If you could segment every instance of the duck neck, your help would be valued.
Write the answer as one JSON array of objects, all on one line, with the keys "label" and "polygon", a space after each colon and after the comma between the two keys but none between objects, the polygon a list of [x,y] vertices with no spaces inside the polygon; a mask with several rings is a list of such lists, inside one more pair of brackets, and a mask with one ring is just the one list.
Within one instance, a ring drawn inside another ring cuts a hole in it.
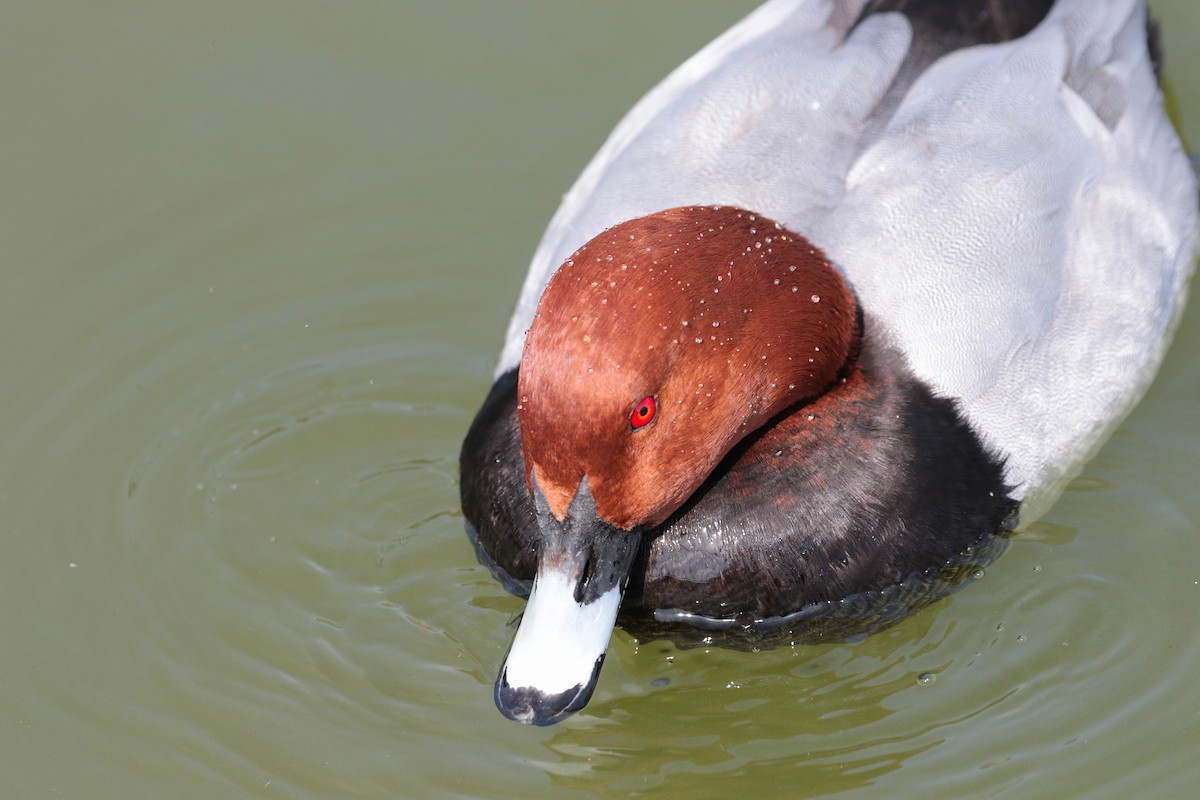
[{"label": "duck neck", "polygon": [[783,615],[810,604],[888,588],[917,573],[942,568],[1010,524],[1016,505],[1003,481],[1002,459],[987,449],[951,400],[939,397],[913,376],[902,356],[886,344],[868,317],[860,329],[855,356],[827,392],[813,401],[790,408],[733,451],[690,503],[659,529],[648,547],[640,600],[648,608],[672,607],[703,615],[724,616],[733,611],[766,617]]},{"label": "duck neck", "polygon": [[[628,612],[674,610],[709,618],[727,618],[740,614],[769,618],[790,614],[813,604],[891,589],[914,574],[942,571],[1011,526],[1017,506],[1003,480],[1002,459],[984,446],[951,400],[937,396],[911,373],[902,355],[889,347],[869,316],[861,319],[849,361],[828,391],[813,401],[788,408],[732,450],[711,477],[677,513],[646,535],[623,606]],[[499,377],[465,438],[461,458],[461,492],[469,531],[480,558],[513,592],[526,593],[536,567],[535,514],[525,482],[516,404],[516,370]]]}]

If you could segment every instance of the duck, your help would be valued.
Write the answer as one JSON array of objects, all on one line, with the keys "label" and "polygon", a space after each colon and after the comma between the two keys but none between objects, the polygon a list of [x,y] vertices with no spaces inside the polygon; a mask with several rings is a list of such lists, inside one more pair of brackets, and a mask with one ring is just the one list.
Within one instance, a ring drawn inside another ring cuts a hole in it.
[{"label": "duck", "polygon": [[1142,0],[769,0],[676,69],[627,113],[567,193],[532,257],[488,393],[465,436],[460,455],[460,492],[466,527],[480,560],[509,591],[529,598],[492,693],[497,709],[512,720],[541,726],[561,722],[590,701],[616,624],[646,636],[733,646],[792,644],[868,635],[963,586],[1002,551],[1008,536],[1041,515],[1143,394],[1158,368],[1183,307],[1199,228],[1196,175],[1163,106],[1155,31]]}]

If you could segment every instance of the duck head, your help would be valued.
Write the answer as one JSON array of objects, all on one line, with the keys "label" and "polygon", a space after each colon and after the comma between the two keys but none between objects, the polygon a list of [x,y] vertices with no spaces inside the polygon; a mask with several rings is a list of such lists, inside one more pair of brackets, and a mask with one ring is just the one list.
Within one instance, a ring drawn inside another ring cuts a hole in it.
[{"label": "duck head", "polygon": [[538,530],[538,568],[524,616],[496,685],[496,705],[508,717],[531,724],[552,724],[585,706],[594,688],[631,569],[645,534],[683,506],[736,444],[785,409],[818,396],[834,385],[855,348],[858,327],[856,299],[824,254],[806,239],[755,213],[732,207],[688,207],[668,210],[613,226],[580,248],[558,269],[545,289],[524,345],[518,380],[518,415],[527,482],[535,504]]}]

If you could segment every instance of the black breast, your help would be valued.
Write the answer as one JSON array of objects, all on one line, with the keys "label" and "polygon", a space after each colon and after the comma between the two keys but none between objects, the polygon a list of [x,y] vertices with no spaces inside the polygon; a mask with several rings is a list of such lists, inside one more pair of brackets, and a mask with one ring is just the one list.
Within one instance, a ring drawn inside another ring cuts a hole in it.
[{"label": "black breast", "polygon": [[[898,354],[867,343],[846,382],[814,403],[792,408],[739,445],[681,510],[645,537],[622,608],[622,625],[638,633],[682,641],[716,637],[733,646],[775,639],[807,641],[874,630],[942,596],[998,554],[1017,507],[1004,484],[1001,459],[986,450],[949,400],[936,397],[910,374]],[[526,593],[536,567],[534,509],[526,489],[516,414],[515,371],[498,379],[465,439],[461,457],[463,509],[480,558],[513,592]]]},{"label": "black breast", "polygon": [[986,449],[949,400],[935,396],[909,373],[901,356],[868,341],[848,382],[814,403],[791,410],[737,448],[695,497],[651,539],[641,585],[631,587],[627,597],[647,609],[677,609],[656,614],[658,623],[691,624],[753,636],[780,632],[797,641],[843,634],[898,618],[955,588],[961,580],[998,555],[1018,508],[1004,483],[1002,461]]}]

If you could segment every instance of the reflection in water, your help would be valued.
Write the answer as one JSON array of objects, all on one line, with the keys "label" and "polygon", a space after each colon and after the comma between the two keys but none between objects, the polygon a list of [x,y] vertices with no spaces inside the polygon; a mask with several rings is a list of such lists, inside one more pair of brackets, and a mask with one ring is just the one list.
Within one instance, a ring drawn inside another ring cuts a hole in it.
[{"label": "reflection in water", "polygon": [[[1089,577],[1060,566],[1052,577],[1029,560],[1035,545],[1011,554],[1016,570],[996,569],[969,592],[917,614],[898,626],[856,644],[785,648],[751,654],[719,649],[681,651],[662,643],[634,645],[623,635],[611,652],[625,671],[610,689],[597,692],[584,724],[548,738],[546,745],[560,760],[540,762],[561,787],[588,788],[599,796],[636,795],[669,784],[672,791],[705,791],[713,774],[749,776],[766,769],[774,780],[821,787],[823,793],[860,790],[869,798],[889,784],[889,774],[906,768],[941,777],[947,796],[974,796],[985,787],[1015,787],[1056,759],[1046,747],[1079,747],[1117,733],[1157,681],[1169,681],[1173,664],[1147,665],[1140,700],[1112,703],[1113,664],[1135,662],[1153,638],[1172,634],[1104,624],[1114,604],[1136,615],[1154,616],[1153,602],[1140,594],[1139,586],[1114,577]],[[1089,687],[1110,699],[1104,714],[1079,707],[1074,687]],[[964,741],[976,728],[983,723],[989,730],[986,740]],[[1029,730],[1030,719],[1038,719],[1038,732]]]},{"label": "reflection in water", "polygon": [[713,772],[734,776],[765,768],[799,786],[819,785],[827,792],[868,787],[912,757],[937,746],[951,720],[909,728],[896,717],[895,697],[926,691],[917,678],[923,671],[946,671],[952,665],[935,661],[953,626],[939,625],[935,614],[919,614],[899,630],[857,644],[777,650],[754,654],[725,651],[679,651],[658,644],[639,648],[639,662],[654,651],[656,670],[638,677],[670,677],[673,686],[638,697],[593,700],[593,713],[603,721],[548,741],[563,763],[546,765],[561,786],[575,788],[605,786],[601,796],[648,792],[670,780],[672,790],[704,792]]}]

